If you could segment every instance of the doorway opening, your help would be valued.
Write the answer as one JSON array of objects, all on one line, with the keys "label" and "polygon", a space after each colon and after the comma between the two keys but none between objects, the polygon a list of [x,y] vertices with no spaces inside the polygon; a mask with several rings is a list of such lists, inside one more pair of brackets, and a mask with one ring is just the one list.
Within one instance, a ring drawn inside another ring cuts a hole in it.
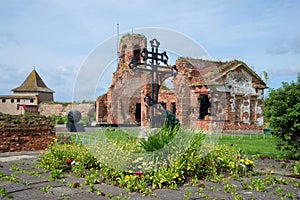
[{"label": "doorway opening", "polygon": [[141,123],[141,103],[136,103],[136,107],[135,114],[136,123],[140,125]]}]

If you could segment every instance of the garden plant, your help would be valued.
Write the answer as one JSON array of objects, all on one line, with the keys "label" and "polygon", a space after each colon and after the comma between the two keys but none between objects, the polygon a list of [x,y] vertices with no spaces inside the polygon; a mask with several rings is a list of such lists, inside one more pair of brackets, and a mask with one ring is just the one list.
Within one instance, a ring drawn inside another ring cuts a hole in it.
[{"label": "garden plant", "polygon": [[[146,195],[150,195],[154,189],[166,188],[175,189],[192,181],[197,182],[197,180],[216,179],[219,177],[240,177],[250,175],[255,165],[253,160],[242,154],[240,149],[236,146],[224,145],[218,145],[214,146],[204,142],[206,135],[205,131],[186,130],[176,126],[170,129],[168,126],[162,128],[157,134],[148,140],[141,140],[125,131],[110,129],[97,133],[98,137],[94,142],[89,145],[83,145],[80,141],[63,144],[58,143],[56,139],[40,156],[39,162],[43,168],[49,170],[53,179],[59,178],[61,173],[65,172],[86,178],[84,184],[89,185],[90,191],[94,191],[94,184],[103,182],[125,188],[129,191],[141,192]],[[204,154],[202,149],[211,149],[210,152]],[[155,143],[159,141],[163,141],[160,146]],[[158,151],[160,147],[164,151]]]}]

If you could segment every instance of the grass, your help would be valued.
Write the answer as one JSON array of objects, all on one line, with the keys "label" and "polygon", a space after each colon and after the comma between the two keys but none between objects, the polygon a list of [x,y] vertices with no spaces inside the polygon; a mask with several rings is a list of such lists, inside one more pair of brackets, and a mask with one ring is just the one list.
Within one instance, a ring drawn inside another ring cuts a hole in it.
[{"label": "grass", "polygon": [[109,128],[102,131],[94,132],[74,133],[60,133],[55,136],[70,136],[72,141],[73,141],[84,144],[90,144],[94,142],[96,140],[105,140],[107,139],[112,142],[116,144],[121,146],[125,143],[136,143],[137,137],[139,133],[136,131],[129,131],[111,128]]},{"label": "grass", "polygon": [[245,154],[251,155],[255,155],[259,154],[261,156],[266,156],[276,158],[283,158],[280,151],[276,148],[276,137],[275,137],[271,135],[245,135],[233,136],[224,135],[219,138],[219,144],[232,145],[239,147]]},{"label": "grass", "polygon": [[[255,135],[222,135],[219,139],[219,144],[232,145],[239,147],[245,154],[250,155],[255,155],[266,156],[274,158],[283,158],[281,153],[276,147],[276,137],[271,135],[257,134]],[[136,140],[138,133],[137,131],[128,131],[111,129],[107,129],[105,132],[106,137],[111,141],[116,141],[117,143],[128,142],[134,140]],[[78,133],[78,137],[80,141],[85,140],[86,142],[90,138],[94,138],[99,136],[99,132],[88,132],[84,133]],[[57,134],[60,135],[70,135],[73,141],[76,141],[76,137],[77,133],[67,134]]]}]

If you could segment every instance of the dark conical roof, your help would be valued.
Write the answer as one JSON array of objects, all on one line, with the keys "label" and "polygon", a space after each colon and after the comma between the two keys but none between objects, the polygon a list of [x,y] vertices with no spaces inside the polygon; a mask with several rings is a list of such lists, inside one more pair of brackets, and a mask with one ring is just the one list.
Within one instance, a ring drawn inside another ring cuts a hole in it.
[{"label": "dark conical roof", "polygon": [[54,93],[54,91],[48,88],[44,82],[35,69],[28,75],[28,76],[22,84],[22,85],[16,88],[12,89],[13,92],[41,92]]}]

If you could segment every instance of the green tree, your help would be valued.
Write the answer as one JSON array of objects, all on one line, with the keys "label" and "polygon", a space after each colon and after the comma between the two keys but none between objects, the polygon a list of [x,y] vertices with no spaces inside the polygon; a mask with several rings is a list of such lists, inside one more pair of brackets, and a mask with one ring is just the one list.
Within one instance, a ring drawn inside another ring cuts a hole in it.
[{"label": "green tree", "polygon": [[281,87],[277,89],[271,89],[268,97],[265,101],[265,110],[264,114],[266,119],[269,123],[273,133],[275,135],[278,137],[278,141],[277,145],[278,149],[282,150],[286,157],[293,159],[300,159],[300,72],[297,78],[297,83],[293,82],[289,83],[283,82]]}]

